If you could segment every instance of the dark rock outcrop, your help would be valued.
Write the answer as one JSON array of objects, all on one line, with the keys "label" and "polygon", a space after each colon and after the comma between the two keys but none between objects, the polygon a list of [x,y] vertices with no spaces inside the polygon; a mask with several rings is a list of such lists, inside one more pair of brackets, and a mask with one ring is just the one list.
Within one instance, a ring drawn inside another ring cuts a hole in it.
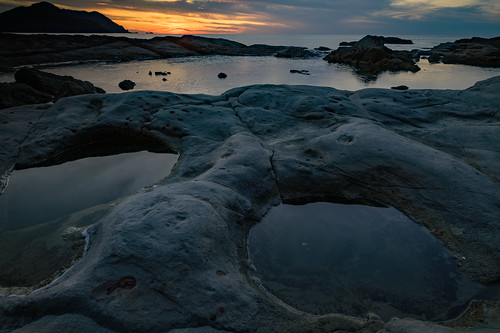
[{"label": "dark rock outcrop", "polygon": [[316,57],[319,55],[318,54],[311,51],[304,47],[290,47],[276,53],[275,56],[279,58],[307,58]]},{"label": "dark rock outcrop", "polygon": [[395,86],[391,87],[392,90],[396,90],[405,91],[409,89],[409,87],[405,85],[398,85],[400,86]]},{"label": "dark rock outcrop", "polygon": [[0,109],[28,104],[36,104],[54,101],[54,102],[63,97],[87,94],[106,93],[103,89],[96,87],[90,82],[76,79],[70,76],[61,76],[50,73],[44,72],[31,68],[21,68],[14,75],[16,82],[12,83],[0,83],[0,94],[1,100],[0,105]]},{"label": "dark rock outcrop", "polygon": [[[443,43],[436,46],[426,53],[430,53],[428,60],[432,63],[442,62],[448,64],[460,64],[476,66],[491,67],[500,67],[500,37],[491,38],[489,39],[477,37],[474,37],[469,39],[461,39],[451,43]],[[424,55],[424,51],[420,51],[418,55]]]},{"label": "dark rock outcrop", "polygon": [[248,46],[240,43],[224,39],[193,36],[171,37],[156,37],[152,39],[138,39],[97,35],[86,36],[76,35],[25,35],[0,33],[0,71],[7,72],[21,66],[52,63],[52,64],[73,62],[102,61],[124,61],[206,55],[251,56],[272,56],[278,52],[290,48],[287,46],[273,46],[258,44]]},{"label": "dark rock outcrop", "polygon": [[[373,36],[379,38],[382,40],[383,44],[413,44],[413,41],[408,39],[404,39],[396,37],[395,37]],[[354,46],[359,42],[355,41],[350,41],[352,42],[342,42],[338,45],[340,46]]]},{"label": "dark rock outcrop", "polygon": [[363,38],[350,47],[340,47],[323,58],[330,63],[337,63],[350,65],[354,67],[362,74],[376,74],[380,72],[388,70],[393,71],[407,71],[416,72],[421,69],[416,65],[411,52],[407,51],[394,51],[384,46],[384,41],[381,37],[368,35]]},{"label": "dark rock outcrop", "polygon": [[385,45],[386,44],[413,44],[413,41],[408,39],[404,39],[397,37],[381,37]]},{"label": "dark rock outcrop", "polygon": [[15,83],[0,83],[0,109],[19,106],[29,104],[35,104],[46,103],[52,101],[52,96],[41,92],[28,85],[14,82]]},{"label": "dark rock outcrop", "polygon": [[48,2],[40,2],[27,7],[17,7],[0,14],[0,31],[11,32],[40,32],[63,33],[127,33],[128,31],[99,12],[74,11],[74,10],[61,9]]},{"label": "dark rock outcrop", "polygon": [[119,83],[119,87],[123,90],[130,90],[134,88],[136,84],[136,83],[130,80],[124,80]]},{"label": "dark rock outcrop", "polygon": [[218,78],[220,79],[224,79],[227,78],[227,74],[222,72],[218,74]]},{"label": "dark rock outcrop", "polygon": [[290,73],[296,74],[309,75],[310,75],[309,70],[299,70],[294,69],[290,70]]},{"label": "dark rock outcrop", "polygon": [[76,79],[70,76],[61,76],[37,70],[38,69],[29,68],[25,67],[18,70],[15,74],[15,78],[16,82],[26,84],[41,92],[45,93],[54,97],[54,101],[60,98],[77,95],[98,93],[95,86],[89,82]]},{"label": "dark rock outcrop", "polygon": [[273,46],[260,44],[256,44],[248,46],[242,43],[237,42],[221,38],[210,38],[191,35],[186,35],[179,37],[174,37],[170,36],[164,37],[156,37],[150,40],[141,40],[138,45],[155,51],[162,57],[194,56],[201,55],[218,55],[241,56],[265,56],[272,55],[281,50],[288,48],[287,46]]}]

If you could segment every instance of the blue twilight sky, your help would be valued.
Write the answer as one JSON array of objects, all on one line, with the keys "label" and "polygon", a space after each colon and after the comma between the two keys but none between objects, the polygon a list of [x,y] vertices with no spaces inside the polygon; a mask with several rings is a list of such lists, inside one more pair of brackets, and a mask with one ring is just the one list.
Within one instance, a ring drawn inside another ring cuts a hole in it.
[{"label": "blue twilight sky", "polygon": [[[390,34],[394,35],[415,34],[460,35],[465,37],[474,35],[486,37],[500,36],[500,0],[118,0],[53,0],[52,3],[60,7],[79,10],[96,10],[106,15],[129,30],[176,34],[199,33],[314,34]],[[0,0],[0,12],[19,6],[27,6],[38,1]]]}]

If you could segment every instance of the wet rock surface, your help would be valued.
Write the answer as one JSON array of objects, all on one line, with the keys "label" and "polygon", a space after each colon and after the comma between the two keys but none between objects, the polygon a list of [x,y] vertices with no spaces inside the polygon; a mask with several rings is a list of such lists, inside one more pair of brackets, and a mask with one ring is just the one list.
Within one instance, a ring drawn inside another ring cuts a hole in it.
[{"label": "wet rock surface", "polygon": [[[500,278],[500,234],[491,231],[498,230],[498,209],[500,202],[500,153],[495,148],[499,138],[500,77],[494,77],[464,91],[367,89],[353,92],[318,87],[275,85],[259,85],[233,89],[220,96],[188,95],[147,91],[105,95],[85,95],[61,99],[51,106],[30,106],[0,111],[0,189],[6,185],[6,177],[16,165],[29,166],[43,164],[65,154],[74,158],[92,153],[91,147],[120,151],[132,137],[180,152],[179,160],[169,177],[124,199],[88,230],[91,242],[87,253],[56,282],[26,296],[0,296],[0,332],[22,328],[26,332],[53,332],[79,322],[85,331],[154,332],[316,332],[339,331],[364,332],[409,332],[414,331],[459,332],[468,327],[494,327],[500,316],[497,303],[481,303],[484,314],[471,321],[457,320],[447,326],[410,319],[395,319],[385,322],[373,314],[358,318],[335,314],[316,316],[295,310],[267,292],[255,278],[246,251],[247,231],[278,203],[318,194],[332,195],[347,199],[367,198],[391,205],[431,230],[441,230],[438,236],[454,254],[463,271],[478,282],[493,283]],[[125,134],[129,140],[119,140]]]},{"label": "wet rock surface", "polygon": [[375,75],[383,71],[407,71],[416,72],[421,69],[415,63],[411,51],[394,51],[384,46],[384,38],[379,36],[375,36],[367,35],[359,41],[354,43],[348,43],[349,46],[341,46],[323,58],[330,63],[346,64],[354,67],[361,74]]},{"label": "wet rock surface", "polygon": [[444,43],[434,47],[428,51],[421,51],[420,54],[429,56],[429,62],[434,63],[442,62],[448,64],[460,64],[476,66],[491,67],[500,67],[500,37],[490,38],[491,39],[476,37],[468,39],[461,39],[454,42]]}]

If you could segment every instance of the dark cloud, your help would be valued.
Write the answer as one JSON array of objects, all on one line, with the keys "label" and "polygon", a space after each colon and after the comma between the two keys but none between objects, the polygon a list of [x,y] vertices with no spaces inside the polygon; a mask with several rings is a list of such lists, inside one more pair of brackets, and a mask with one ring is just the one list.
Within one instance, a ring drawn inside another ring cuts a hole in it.
[{"label": "dark cloud", "polygon": [[[282,24],[270,27],[241,23],[240,28],[248,24],[252,32],[263,33],[292,33],[353,34],[375,33],[386,34],[463,34],[493,35],[500,33],[500,5],[497,0],[348,0],[203,0],[156,1],[152,0],[53,0],[54,4],[83,10],[125,9],[140,11],[153,11],[165,14],[176,14],[193,13],[200,16],[221,15],[233,16],[242,15],[253,16],[271,22],[278,22]],[[30,5],[33,1],[0,0],[0,10],[3,11],[19,5]]]}]

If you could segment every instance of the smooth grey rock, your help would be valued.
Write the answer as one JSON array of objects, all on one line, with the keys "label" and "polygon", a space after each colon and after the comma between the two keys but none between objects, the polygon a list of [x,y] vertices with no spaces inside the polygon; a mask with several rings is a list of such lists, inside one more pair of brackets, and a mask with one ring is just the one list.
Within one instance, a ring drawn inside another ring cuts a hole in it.
[{"label": "smooth grey rock", "polygon": [[409,319],[393,319],[381,330],[376,333],[419,333],[423,332],[430,333],[451,333],[456,331],[450,328],[437,325],[433,323],[427,322],[423,322],[415,320]]},{"label": "smooth grey rock", "polygon": [[[246,237],[251,226],[259,221],[273,205],[305,196],[319,194],[376,200],[395,207],[431,230],[438,229],[443,232],[440,238],[454,254],[465,273],[483,283],[497,281],[500,275],[500,241],[498,211],[500,203],[500,152],[496,148],[499,136],[500,78],[495,78],[477,84],[468,90],[412,90],[368,89],[352,92],[320,87],[273,85],[259,85],[232,89],[220,96],[188,95],[147,91],[105,95],[86,95],[64,98],[44,109],[28,106],[0,111],[0,169],[3,179],[17,166],[27,167],[60,162],[60,156],[88,156],[97,147],[120,152],[135,141],[135,148],[161,147],[179,152],[180,156],[171,175],[123,200],[93,226],[90,232],[91,244],[86,255],[54,283],[28,295],[15,297],[0,296],[0,331],[10,331],[58,316],[61,323],[73,320],[65,315],[78,314],[106,329],[122,332],[166,332],[177,329],[209,329],[234,332],[319,332],[335,331],[368,332],[422,329],[439,332],[450,331],[442,325],[413,320],[396,320],[385,323],[372,314],[365,318],[348,317],[340,314],[316,316],[295,310],[269,294],[255,278],[246,251]],[[459,332],[462,326],[450,329]]]},{"label": "smooth grey rock", "polygon": [[59,316],[46,316],[34,322],[14,331],[16,333],[51,333],[58,332],[77,333],[112,333],[116,331],[107,329],[97,324],[97,323],[90,319],[81,315],[75,314],[67,314]]}]

